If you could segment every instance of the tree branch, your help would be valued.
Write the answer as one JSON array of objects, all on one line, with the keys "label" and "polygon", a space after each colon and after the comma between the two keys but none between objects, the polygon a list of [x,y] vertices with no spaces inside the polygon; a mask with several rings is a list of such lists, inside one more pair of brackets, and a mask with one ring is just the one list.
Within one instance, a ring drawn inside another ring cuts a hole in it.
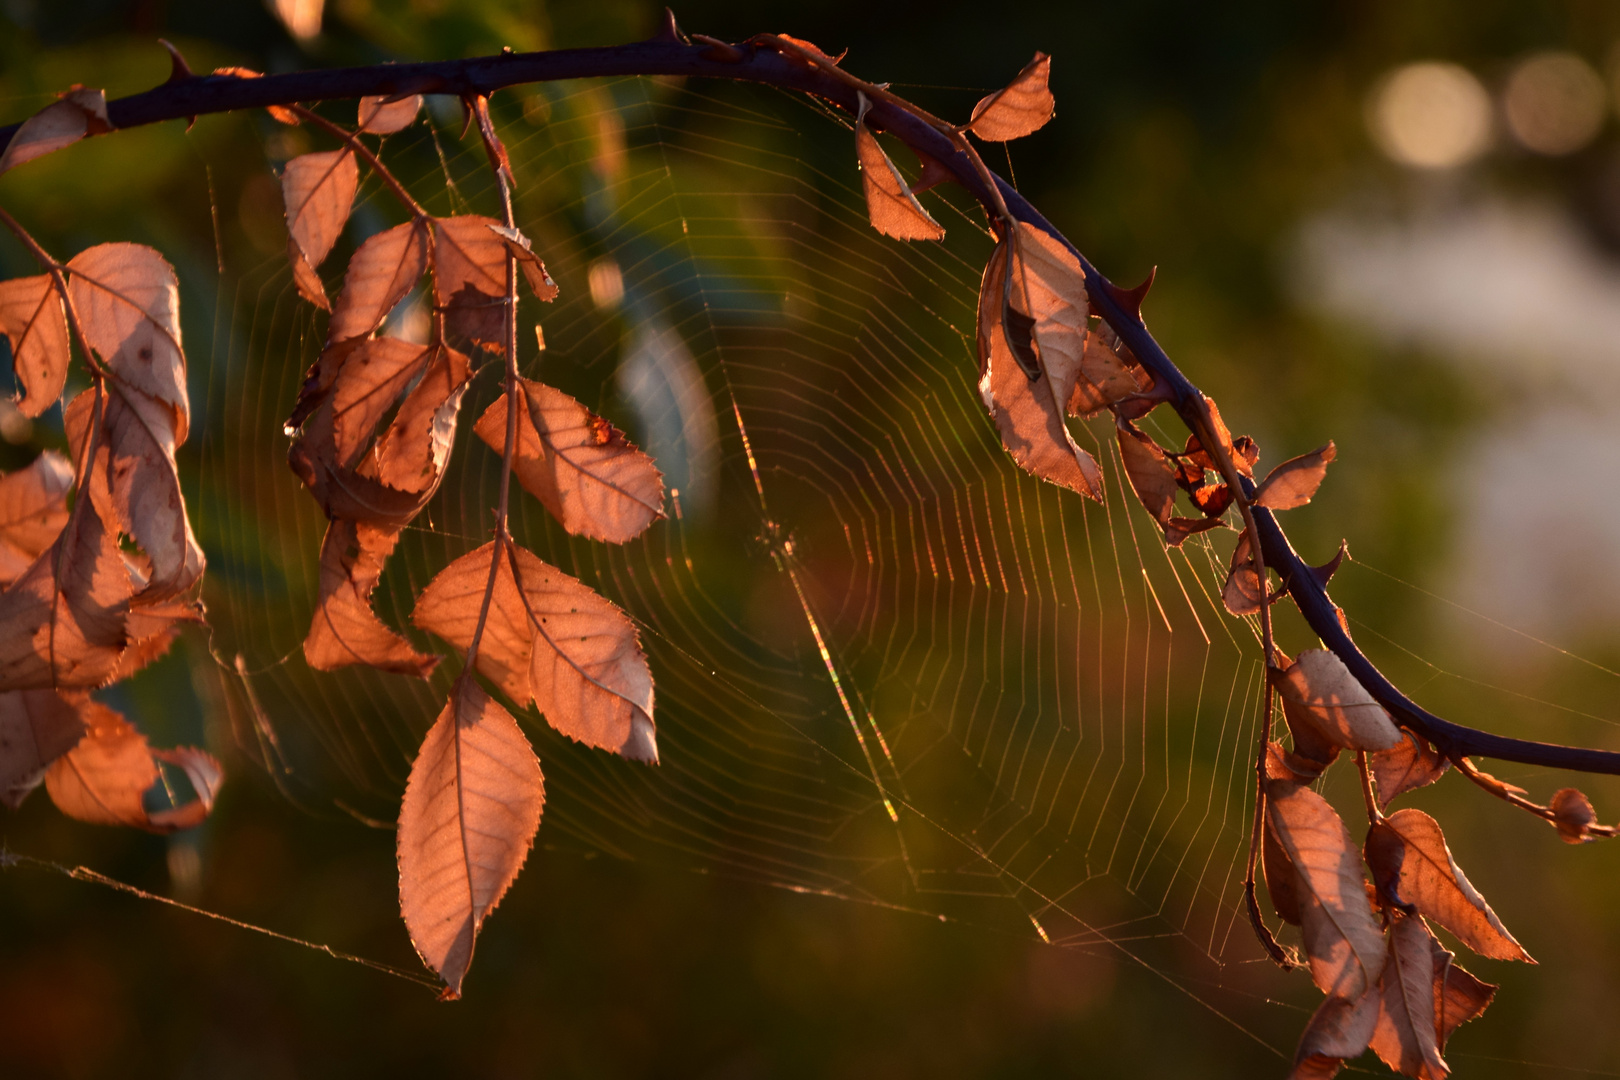
[{"label": "tree branch", "polygon": [[[379,65],[244,78],[218,75],[183,78],[107,104],[113,127],[129,128],[162,121],[245,109],[329,100],[422,93],[474,99],[514,85],[574,78],[665,75],[753,82],[804,92],[856,114],[858,92],[873,100],[867,121],[942,164],[994,217],[1006,213],[1045,230],[1073,250],[1085,272],[1093,307],[1164,389],[1165,399],[1194,433],[1208,424],[1204,394],[1183,375],[1146,329],[1138,313],[1123,306],[1107,278],[1005,181],[985,168],[918,109],[842,71],[783,50],[768,37],[736,45],[686,42],[670,20],[653,40],[610,47],[503,55],[442,62]],[[1387,711],[1432,742],[1453,761],[1471,754],[1566,770],[1620,775],[1620,752],[1564,746],[1498,736],[1441,719],[1407,699],[1359,650],[1339,621],[1339,611],[1267,509],[1252,509],[1263,564],[1276,571],[1313,631]],[[0,128],[0,152],[8,144],[18,125]],[[1245,478],[1241,486],[1245,496],[1253,495],[1254,485]]]}]

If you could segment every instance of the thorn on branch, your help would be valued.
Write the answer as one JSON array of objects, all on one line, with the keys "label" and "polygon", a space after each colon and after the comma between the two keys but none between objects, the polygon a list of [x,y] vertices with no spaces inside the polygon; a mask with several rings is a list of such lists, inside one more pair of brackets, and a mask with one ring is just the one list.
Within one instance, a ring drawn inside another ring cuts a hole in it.
[{"label": "thorn on branch", "polygon": [[1141,306],[1156,278],[1157,268],[1155,265],[1144,282],[1129,290],[1122,289],[1105,279],[1100,279],[1099,283],[1102,289],[1115,304],[1128,316],[1136,321],[1141,322]]},{"label": "thorn on branch", "polygon": [[681,31],[673,11],[669,8],[665,7],[658,32],[649,40],[660,41],[667,41],[679,44],[689,44],[690,42]]},{"label": "thorn on branch", "polygon": [[165,84],[170,84],[197,77],[177,47],[167,40],[159,38],[158,42],[168,53],[171,60],[171,73]]}]

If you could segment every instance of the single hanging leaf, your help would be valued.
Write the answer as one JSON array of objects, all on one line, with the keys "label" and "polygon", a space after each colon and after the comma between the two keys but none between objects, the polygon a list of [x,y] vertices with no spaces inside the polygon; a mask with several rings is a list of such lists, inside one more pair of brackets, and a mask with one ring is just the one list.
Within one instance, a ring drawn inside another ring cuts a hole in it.
[{"label": "single hanging leaf", "polygon": [[[186,590],[201,578],[206,560],[192,532],[178,478],[173,437],[167,411],[141,393],[114,382],[103,400],[102,432],[87,479],[91,499],[102,497],[110,517],[140,546],[150,562],[145,583],[137,595],[141,602],[156,602]],[[64,410],[65,427],[76,458],[81,460],[90,435],[96,392],[93,388],[77,395]]]},{"label": "single hanging leaf", "polygon": [[[620,431],[567,394],[538,382],[520,379],[522,394],[514,468],[521,485],[538,499],[569,533],[622,544],[641,534],[654,520],[663,518],[664,481],[652,459],[629,442]],[[474,431],[497,453],[504,449],[507,420],[507,398],[502,394],[479,419]]]},{"label": "single hanging leaf", "polygon": [[331,313],[331,304],[325,290],[325,285],[320,276],[309,263],[295,241],[289,238],[287,248],[289,263],[291,267],[295,286],[301,296],[319,309]]},{"label": "single hanging leaf", "polygon": [[1434,993],[1438,1041],[1442,1052],[1456,1027],[1481,1015],[1491,1002],[1498,987],[1481,981],[1454,963],[1455,957],[1430,934],[1430,945],[1434,960]]},{"label": "single hanging leaf", "polygon": [[404,399],[388,429],[378,441],[373,454],[364,461],[358,471],[397,491],[426,492],[437,486],[451,452],[461,401],[471,375],[469,358],[452,349],[439,348],[432,351],[420,381]]},{"label": "single hanging leaf", "polygon": [[331,251],[348,220],[359,181],[359,171],[352,149],[302,154],[287,162],[281,177],[287,226],[290,236],[311,267],[318,267]]},{"label": "single hanging leaf", "polygon": [[1112,329],[1100,322],[1095,328],[1088,331],[1085,338],[1078,377],[1066,403],[1069,415],[1089,418],[1147,389],[1151,384],[1151,378],[1141,368],[1123,359],[1120,352],[1125,348]]},{"label": "single hanging leaf", "polygon": [[553,302],[559,294],[559,288],[548,273],[542,260],[533,252],[531,242],[527,236],[515,228],[509,229],[497,223],[489,226],[490,230],[502,239],[510,256],[517,260],[518,266],[535,297],[544,302]]},{"label": "single hanging leaf", "polygon": [[421,108],[423,99],[420,93],[393,100],[386,96],[370,96],[361,98],[358,107],[358,125],[360,130],[375,134],[389,134],[398,132],[414,122]]},{"label": "single hanging leaf", "polygon": [[321,549],[320,592],[312,623],[303,647],[306,660],[316,670],[329,671],[353,664],[363,664],[401,674],[426,677],[438,662],[436,657],[417,652],[407,640],[381,622],[370,605],[370,596],[379,582],[385,561],[398,541],[398,531],[355,522],[335,520],[330,522]]},{"label": "single hanging leaf", "polygon": [[[1341,748],[1322,734],[1300,706],[1291,704],[1284,698],[1284,717],[1291,736],[1292,749],[1288,756],[1292,767],[1309,773],[1313,779],[1318,776],[1338,758]],[[1293,666],[1293,660],[1278,652],[1273,659],[1273,665],[1279,673],[1286,671]]]},{"label": "single hanging leaf", "polygon": [[1323,481],[1328,464],[1336,457],[1336,446],[1331,442],[1317,450],[1288,460],[1275,467],[1258,487],[1252,504],[1274,510],[1292,509],[1308,504]]},{"label": "single hanging leaf", "polygon": [[1498,917],[1456,864],[1437,821],[1420,810],[1405,807],[1370,828],[1369,845],[1375,832],[1393,834],[1404,857],[1399,858],[1398,892],[1402,900],[1414,906],[1419,913],[1442,926],[1475,952],[1492,959],[1535,962],[1499,921]]},{"label": "single hanging leaf", "polygon": [[1217,447],[1203,447],[1211,468],[1217,468],[1214,464],[1216,453],[1222,454],[1229,459],[1238,473],[1252,479],[1254,466],[1258,460],[1258,450],[1254,443],[1246,436],[1239,440],[1234,440],[1213,398],[1205,398],[1212,426],[1212,434]]},{"label": "single hanging leaf", "polygon": [[1044,126],[1054,114],[1055,101],[1048,87],[1050,56],[1038,51],[1034,57],[1008,86],[985,97],[975,106],[967,127],[976,135],[988,141],[1008,141],[1030,134]]},{"label": "single hanging leaf", "polygon": [[859,111],[855,127],[855,140],[864,193],[871,224],[880,233],[901,240],[938,240],[944,238],[945,230],[920,204],[897,168],[863,121],[870,104],[858,91]]},{"label": "single hanging leaf", "polygon": [[43,780],[47,766],[73,748],[85,731],[85,725],[77,708],[51,688],[0,693],[0,802],[13,809]]},{"label": "single hanging leaf", "polygon": [[70,461],[54,451],[46,450],[26,467],[0,477],[0,585],[7,585],[22,575],[41,553],[53,543],[70,517],[65,499],[75,480]]},{"label": "single hanging leaf", "polygon": [[1298,893],[1297,874],[1269,818],[1264,823],[1262,846],[1262,875],[1275,911],[1279,918],[1292,925],[1301,925],[1302,918]]},{"label": "single hanging leaf", "polygon": [[1617,827],[1598,825],[1596,812],[1588,798],[1576,788],[1566,788],[1556,791],[1549,806],[1555,816],[1553,823],[1566,843],[1582,843],[1599,838],[1616,836]]},{"label": "single hanging leaf", "polygon": [[[209,814],[223,778],[223,771],[213,757],[193,747],[153,751],[144,738],[121,714],[86,697],[79,706],[87,731],[81,742],[47,769],[46,786],[52,800],[65,815],[94,824],[123,825],[159,834],[199,825]],[[154,813],[145,808],[146,795],[161,779],[158,760],[183,768],[196,796],[188,801]]]},{"label": "single hanging leaf", "polygon": [[127,641],[126,624],[133,587],[114,533],[104,522],[92,499],[85,499],[53,544],[14,582],[0,594],[0,691],[37,688],[88,688],[103,685],[116,669]]},{"label": "single hanging leaf", "polygon": [[1276,780],[1267,782],[1266,818],[1296,870],[1305,947],[1316,986],[1331,995],[1352,1000],[1376,984],[1384,965],[1384,941],[1365,891],[1359,850],[1328,801],[1307,788]]},{"label": "single hanging leaf", "polygon": [[1383,974],[1380,1006],[1370,1046],[1386,1065],[1406,1075],[1429,1080],[1444,1080],[1450,1071],[1440,1054],[1436,1017],[1434,956],[1431,946],[1432,936],[1420,917],[1396,915],[1389,933],[1388,960]]},{"label": "single hanging leaf", "polygon": [[[1073,255],[1042,231],[1020,223],[1017,246],[1021,256],[1013,262],[1011,310],[1003,301],[1010,243],[1004,240],[991,255],[980,290],[977,339],[980,362],[979,391],[1009,452],[1024,470],[1101,502],[1103,498],[1102,476],[1095,460],[1076,445],[1064,421],[1062,406],[1072,392],[1084,346],[1087,312],[1083,273]],[[1029,379],[1008,342],[1007,315],[1023,316],[1031,354],[1036,358],[1038,378]]]},{"label": "single hanging leaf", "polygon": [[23,392],[16,408],[26,416],[38,417],[59,399],[62,393],[70,360],[69,335],[65,312],[51,276],[46,274],[0,282],[0,331],[9,339],[15,378]]},{"label": "single hanging leaf", "polygon": [[1401,741],[1401,733],[1380,705],[1352,675],[1339,658],[1324,648],[1301,652],[1290,668],[1272,673],[1273,681],[1292,723],[1296,720],[1313,726],[1318,733],[1334,745],[1354,750],[1374,751],[1390,749]]},{"label": "single hanging leaf", "polygon": [[1164,451],[1154,440],[1126,420],[1116,420],[1116,433],[1122,461],[1128,480],[1141,503],[1162,529],[1167,528],[1173,514],[1174,502],[1178,489],[1176,471]]},{"label": "single hanging leaf", "polygon": [[361,339],[347,354],[332,383],[333,437],[337,461],[347,467],[355,466],[367,447],[378,424],[398,402],[408,387],[423,375],[436,348],[432,345],[418,345],[395,338]]},{"label": "single hanging leaf", "polygon": [[0,175],[16,166],[35,159],[85,138],[112,130],[103,91],[75,87],[62,95],[58,100],[25,121],[14,134],[0,157]]},{"label": "single hanging leaf", "polygon": [[1231,614],[1238,617],[1258,614],[1263,600],[1263,592],[1257,568],[1253,560],[1250,533],[1246,528],[1240,535],[1233,554],[1228,576],[1223,586],[1222,595],[1224,605]]},{"label": "single hanging leaf", "polygon": [[[128,243],[108,243],[89,248],[69,261],[69,296],[90,346],[121,383],[152,401],[167,413],[167,426],[175,446],[185,442],[189,424],[189,402],[179,316],[179,289],[174,270],[154,248]],[[164,420],[142,416],[151,427],[164,426]]]},{"label": "single hanging leaf", "polygon": [[1298,1046],[1289,1080],[1327,1080],[1337,1074],[1344,1061],[1358,1057],[1368,1048],[1379,1016],[1380,994],[1375,986],[1353,1001],[1331,996],[1325,999],[1310,1020]]},{"label": "single hanging leaf", "polygon": [[1400,795],[1435,782],[1450,767],[1450,761],[1441,755],[1423,739],[1410,730],[1401,729],[1402,740],[1393,747],[1371,754],[1368,759],[1373,773],[1381,809],[1387,809],[1391,801]]},{"label": "single hanging leaf", "polygon": [[426,270],[428,259],[428,233],[424,222],[412,221],[378,233],[361,244],[349,261],[343,288],[338,295],[328,327],[327,345],[371,334],[416,284]]},{"label": "single hanging leaf", "polygon": [[[171,600],[132,608],[126,622],[127,645],[108,682],[118,682],[133,675],[165,654],[183,627],[189,625],[206,626],[204,608],[200,601]],[[131,572],[137,591],[145,582]]]},{"label": "single hanging leaf", "polygon": [[481,925],[499,903],[524,864],[540,822],[544,801],[543,778],[538,760],[515,720],[465,675],[455,683],[450,700],[429,731],[412,766],[400,810],[397,837],[401,911],[414,946],[424,962],[445,980],[447,998],[459,997]]},{"label": "single hanging leaf", "polygon": [[435,238],[433,247],[434,303],[445,312],[446,330],[491,352],[502,353],[505,347],[507,246],[505,240],[491,229],[501,223],[476,214],[433,219]]},{"label": "single hanging leaf", "polygon": [[[649,763],[658,761],[653,715],[654,683],[633,622],[615,605],[580,582],[507,541],[501,545],[492,602],[476,661],[479,672],[499,685],[517,703],[533,700],[554,729],[580,742]],[[492,542],[458,559],[437,576],[418,598],[412,621],[464,650],[470,645],[496,549]]]}]

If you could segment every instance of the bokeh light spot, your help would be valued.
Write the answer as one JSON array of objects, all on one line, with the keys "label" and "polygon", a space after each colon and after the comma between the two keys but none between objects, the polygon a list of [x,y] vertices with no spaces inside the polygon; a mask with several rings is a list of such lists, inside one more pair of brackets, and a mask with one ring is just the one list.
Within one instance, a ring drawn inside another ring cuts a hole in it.
[{"label": "bokeh light spot", "polygon": [[1369,102],[1368,121],[1374,139],[1386,155],[1398,163],[1416,168],[1440,169],[1458,167],[1478,157],[1490,145],[1490,99],[1479,80],[1459,65],[1439,62],[1419,62],[1400,67],[1380,81]]},{"label": "bokeh light spot", "polygon": [[1597,136],[1606,112],[1606,89],[1600,76],[1586,61],[1570,53],[1538,53],[1519,64],[1510,77],[1504,93],[1504,113],[1510,134],[1525,148],[1546,155],[1564,155],[1585,147]]}]

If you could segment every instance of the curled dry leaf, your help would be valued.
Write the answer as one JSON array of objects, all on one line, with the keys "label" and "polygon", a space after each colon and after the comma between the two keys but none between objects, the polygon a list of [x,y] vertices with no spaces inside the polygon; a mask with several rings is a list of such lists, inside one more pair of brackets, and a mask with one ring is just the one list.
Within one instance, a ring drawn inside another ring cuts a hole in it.
[{"label": "curled dry leaf", "polygon": [[1339,658],[1325,649],[1302,651],[1288,669],[1274,669],[1271,678],[1283,702],[1291,727],[1308,724],[1333,745],[1354,750],[1374,751],[1390,749],[1400,742],[1401,734],[1384,710],[1351,674]]},{"label": "curled dry leaf", "polygon": [[[86,481],[90,498],[138,544],[149,561],[137,598],[140,603],[157,602],[190,588],[203,576],[205,557],[193,534],[178,477],[173,436],[166,411],[150,398],[113,381],[102,403],[101,432]],[[91,434],[97,391],[93,388],[77,395],[64,410],[65,427],[76,458],[82,460]]]},{"label": "curled dry leaf", "polygon": [[1492,959],[1533,962],[1456,864],[1437,821],[1420,810],[1405,807],[1369,829],[1368,847],[1374,846],[1374,835],[1396,842],[1383,845],[1393,849],[1391,860],[1398,874],[1397,894],[1420,914],[1442,926],[1475,952]]},{"label": "curled dry leaf", "polygon": [[332,383],[333,437],[337,462],[351,468],[358,463],[378,424],[394,407],[410,385],[422,376],[437,347],[410,343],[394,337],[362,339],[347,351]]},{"label": "curled dry leaf", "polygon": [[1252,479],[1254,466],[1258,461],[1258,447],[1247,437],[1234,441],[1213,398],[1205,397],[1204,401],[1211,421],[1211,433],[1217,445],[1215,448],[1202,447],[1210,461],[1210,467],[1214,469],[1214,456],[1217,452],[1222,453],[1230,460],[1238,473]]},{"label": "curled dry leaf", "polygon": [[[1303,710],[1296,708],[1290,713],[1288,704],[1284,700],[1284,718],[1291,735],[1292,749],[1287,755],[1290,767],[1307,774],[1313,779],[1318,776],[1338,758],[1341,748],[1321,734],[1315,724],[1305,717]],[[1273,667],[1279,672],[1287,671],[1294,664],[1291,659],[1279,652],[1273,656]]]},{"label": "curled dry leaf", "polygon": [[[116,682],[132,676],[167,653],[182,628],[188,625],[207,625],[202,602],[172,599],[133,608],[126,620],[127,645],[109,681]],[[136,578],[135,583],[138,590],[142,582]]]},{"label": "curled dry leaf", "polygon": [[1461,1024],[1476,1018],[1484,1012],[1493,998],[1498,987],[1481,981],[1454,963],[1455,957],[1438,942],[1431,933],[1429,940],[1433,956],[1434,976],[1435,1019],[1440,1047],[1443,1051],[1453,1031]]},{"label": "curled dry leaf", "polygon": [[437,486],[450,455],[462,398],[471,375],[469,358],[452,349],[440,348],[432,350],[419,382],[402,401],[392,422],[377,442],[374,452],[362,462],[358,472],[396,491],[426,493]]},{"label": "curled dry leaf", "polygon": [[426,224],[412,221],[378,233],[361,244],[349,261],[343,287],[337,298],[328,327],[327,345],[369,335],[378,328],[389,313],[413,288],[427,268],[429,243]]},{"label": "curled dry leaf", "polygon": [[435,305],[445,313],[446,330],[492,352],[501,353],[505,347],[508,242],[491,228],[501,226],[499,222],[479,215],[464,215],[433,219],[434,241],[432,252]]},{"label": "curled dry leaf", "polygon": [[1598,825],[1596,813],[1589,799],[1576,788],[1564,788],[1555,792],[1550,804],[1554,825],[1566,843],[1583,843],[1594,839],[1616,836],[1617,827]]},{"label": "curled dry leaf", "polygon": [[1337,1074],[1344,1061],[1358,1057],[1368,1048],[1379,1016],[1379,994],[1375,987],[1354,1000],[1331,996],[1325,999],[1309,1021],[1298,1046],[1289,1080],[1327,1080]]},{"label": "curled dry leaf", "polygon": [[9,340],[15,379],[23,393],[16,406],[25,416],[38,417],[59,399],[62,393],[70,360],[69,338],[65,312],[51,276],[46,274],[0,282],[0,330]]},{"label": "curled dry leaf", "polygon": [[1127,360],[1128,352],[1108,325],[1100,322],[1086,333],[1077,378],[1065,404],[1069,415],[1089,418],[1147,389],[1151,384],[1150,376],[1132,361]]},{"label": "curled dry leaf", "polygon": [[352,664],[363,664],[395,673],[426,677],[437,663],[437,658],[417,652],[407,640],[381,622],[370,605],[370,596],[380,579],[385,561],[397,542],[398,530],[336,519],[330,523],[321,548],[320,592],[312,623],[303,647],[306,660],[316,670],[330,671]]},{"label": "curled dry leaf", "polygon": [[339,237],[350,213],[360,177],[353,150],[342,149],[301,155],[288,162],[282,174],[281,181],[289,239],[289,258],[300,293],[322,310],[330,310],[324,287],[315,270],[324,260]]},{"label": "curled dry leaf", "polygon": [[488,226],[505,244],[508,254],[515,259],[531,291],[537,299],[548,303],[554,301],[559,293],[558,287],[547,271],[543,261],[534,253],[530,239],[519,230],[495,223]]},{"label": "curled dry leaf", "polygon": [[[622,432],[563,392],[535,381],[520,380],[523,396],[518,419],[518,438],[513,467],[519,480],[571,534],[622,544],[639,535],[655,520],[663,517],[664,479],[651,458],[629,442]],[[475,432],[498,453],[504,449],[507,420],[507,396],[501,395],[476,423]]]},{"label": "curled dry leaf", "polygon": [[1305,947],[1316,986],[1331,995],[1353,1000],[1376,983],[1384,964],[1384,942],[1366,893],[1359,852],[1342,821],[1327,801],[1311,790],[1283,781],[1267,781],[1266,818],[1295,869]]},{"label": "curled dry leaf", "polygon": [[1322,483],[1328,465],[1336,456],[1336,446],[1330,442],[1317,450],[1285,461],[1274,468],[1260,484],[1252,501],[1254,505],[1274,510],[1292,509],[1308,504]]},{"label": "curled dry leaf", "polygon": [[421,108],[423,99],[419,93],[395,99],[385,96],[370,96],[361,98],[358,105],[358,125],[360,130],[375,134],[389,134],[398,132],[414,122]]},{"label": "curled dry leaf", "polygon": [[112,130],[103,90],[75,87],[61,95],[59,99],[22,123],[0,156],[0,175],[16,166],[40,157],[85,138]]},{"label": "curled dry leaf", "polygon": [[864,94],[858,93],[860,106],[855,128],[855,142],[865,198],[871,224],[879,233],[901,240],[938,240],[944,238],[945,230],[922,206],[897,168],[864,122],[869,103]]},{"label": "curled dry leaf", "polygon": [[1401,741],[1391,748],[1373,753],[1368,758],[1373,774],[1381,808],[1387,808],[1391,801],[1400,795],[1433,783],[1449,769],[1450,762],[1421,737],[1403,727]]},{"label": "curled dry leaf", "polygon": [[1054,114],[1055,101],[1048,87],[1050,57],[1044,53],[1038,52],[1008,86],[981,99],[974,108],[967,128],[986,141],[1007,141],[1030,134],[1044,126]]},{"label": "curled dry leaf", "polygon": [[14,810],[43,779],[47,766],[73,748],[86,729],[77,707],[51,688],[0,693],[0,801]]},{"label": "curled dry leaf", "polygon": [[[81,742],[47,769],[46,786],[53,802],[65,815],[94,824],[124,825],[162,834],[200,825],[210,811],[224,776],[218,762],[199,749],[152,750],[143,736],[121,714],[86,697],[79,706],[87,731]],[[195,793],[192,800],[152,813],[145,808],[146,795],[161,779],[159,760],[182,768]]]},{"label": "curled dry leaf", "polygon": [[470,646],[493,561],[497,559],[494,593],[475,663],[479,672],[497,684],[516,703],[533,700],[553,728],[582,743],[655,764],[657,756],[653,719],[653,680],[633,624],[621,609],[591,589],[509,541],[486,544],[452,563],[419,595],[412,621],[464,650]]},{"label": "curled dry leaf", "polygon": [[92,499],[80,502],[61,534],[17,580],[0,593],[0,690],[43,688],[88,688],[103,685],[117,668],[127,640],[126,627],[134,586],[119,548],[115,531],[107,527]]},{"label": "curled dry leaf", "polygon": [[1150,437],[1126,420],[1116,420],[1116,434],[1124,470],[1133,490],[1146,510],[1162,528],[1166,528],[1173,514],[1175,497],[1178,491],[1176,470],[1163,449]]},{"label": "curled dry leaf", "polygon": [[1440,1053],[1440,1039],[1436,1024],[1435,960],[1430,933],[1420,917],[1396,914],[1389,933],[1388,959],[1383,973],[1377,1018],[1369,1045],[1390,1068],[1422,1080],[1443,1080],[1450,1072]]},{"label": "curled dry leaf", "polygon": [[1260,611],[1263,595],[1257,567],[1253,559],[1250,533],[1246,528],[1239,536],[1230,564],[1228,576],[1223,586],[1222,595],[1224,605],[1231,615],[1241,617],[1256,614]]},{"label": "curled dry leaf", "polygon": [[[1008,450],[1022,468],[1039,477],[1102,502],[1102,478],[1095,460],[1075,444],[1065,424],[1062,406],[1073,390],[1084,346],[1087,312],[1083,272],[1074,256],[1047,233],[1020,222],[1015,246],[1004,239],[991,255],[980,289],[977,338],[981,376],[978,388]],[[1039,377],[1029,379],[1014,354],[1005,321],[1004,286],[1011,246],[1019,253],[1012,265],[1011,314],[1022,316]]]},{"label": "curled dry leaf", "polygon": [[25,468],[0,476],[0,585],[6,585],[17,579],[56,538],[69,518],[66,498],[74,483],[74,473],[69,460],[54,451],[46,450]]},{"label": "curled dry leaf", "polygon": [[397,839],[401,910],[414,946],[425,963],[446,981],[446,997],[459,997],[482,923],[496,907],[524,864],[538,828],[544,802],[543,778],[538,760],[515,720],[468,676],[457,680],[451,698],[430,729],[411,768],[400,811]]}]

